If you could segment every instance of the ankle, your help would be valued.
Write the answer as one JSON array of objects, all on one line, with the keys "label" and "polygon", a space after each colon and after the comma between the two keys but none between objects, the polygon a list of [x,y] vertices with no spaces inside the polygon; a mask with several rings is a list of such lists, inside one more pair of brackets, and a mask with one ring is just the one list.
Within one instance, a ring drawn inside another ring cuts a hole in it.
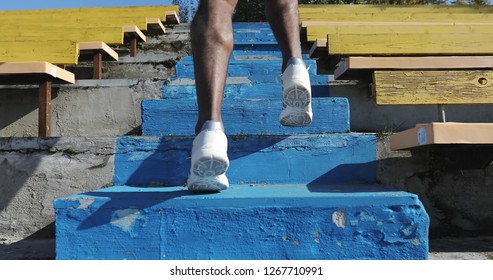
[{"label": "ankle", "polygon": [[286,70],[287,66],[288,67],[291,65],[300,65],[305,66],[305,64],[302,58],[296,57],[292,57],[283,63],[282,73],[283,72]]},{"label": "ankle", "polygon": [[220,130],[224,132],[224,126],[222,122],[220,121],[212,120],[208,120],[204,122],[198,122],[195,129],[196,134],[199,134],[201,131],[206,130]]}]

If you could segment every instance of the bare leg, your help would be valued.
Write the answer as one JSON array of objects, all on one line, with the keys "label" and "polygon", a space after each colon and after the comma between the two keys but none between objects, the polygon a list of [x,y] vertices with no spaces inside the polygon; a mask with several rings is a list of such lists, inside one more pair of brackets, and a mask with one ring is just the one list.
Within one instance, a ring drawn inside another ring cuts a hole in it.
[{"label": "bare leg", "polygon": [[191,26],[191,39],[194,64],[196,88],[199,113],[195,131],[197,135],[206,121],[210,120],[222,122],[221,111],[228,66],[229,58],[233,49],[232,16],[238,0],[201,0],[198,9]]},{"label": "bare leg", "polygon": [[283,106],[279,120],[282,125],[289,126],[305,126],[312,123],[313,116],[311,102],[311,87],[309,74],[302,59],[299,25],[298,14],[298,0],[265,0],[265,9],[266,15],[277,41],[281,49],[283,58],[282,70],[283,92]]},{"label": "bare leg", "polygon": [[298,0],[265,0],[265,9],[266,17],[269,22],[278,43],[281,49],[283,57],[282,71],[286,68],[288,60],[292,57],[302,58],[298,17]]}]

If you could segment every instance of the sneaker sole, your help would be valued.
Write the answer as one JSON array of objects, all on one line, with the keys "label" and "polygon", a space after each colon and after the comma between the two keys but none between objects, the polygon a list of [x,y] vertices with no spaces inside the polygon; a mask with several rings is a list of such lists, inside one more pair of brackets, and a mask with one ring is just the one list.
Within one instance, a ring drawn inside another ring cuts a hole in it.
[{"label": "sneaker sole", "polygon": [[213,177],[225,173],[229,166],[229,162],[219,158],[215,158],[213,155],[209,157],[203,157],[198,159],[194,164],[192,168],[194,174],[200,177]]},{"label": "sneaker sole", "polygon": [[203,193],[214,192],[219,192],[223,190],[226,190],[228,187],[218,183],[214,182],[197,182],[188,187],[188,190],[192,192],[199,192]]},{"label": "sneaker sole", "polygon": [[290,88],[283,91],[283,102],[287,107],[282,110],[288,112],[280,119],[280,123],[285,126],[305,126],[311,124],[312,118],[311,110],[308,109],[311,104],[311,95],[309,91],[306,87],[300,86],[295,86]]}]

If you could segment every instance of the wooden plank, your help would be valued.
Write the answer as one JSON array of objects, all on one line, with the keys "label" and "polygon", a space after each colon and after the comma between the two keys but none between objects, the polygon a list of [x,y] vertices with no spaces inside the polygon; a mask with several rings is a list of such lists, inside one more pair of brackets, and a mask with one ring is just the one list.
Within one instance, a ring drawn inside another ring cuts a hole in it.
[{"label": "wooden plank", "polygon": [[309,51],[309,57],[312,58],[317,58],[323,55],[324,53],[327,54],[327,39],[316,39],[312,45],[312,46]]},{"label": "wooden plank", "polygon": [[73,41],[12,41],[10,42],[0,41],[0,62],[20,62],[41,61],[45,61],[54,64],[78,64],[79,48],[78,43]]},{"label": "wooden plank", "polygon": [[477,6],[457,5],[370,5],[360,4],[356,5],[348,4],[299,4],[299,12],[300,16],[304,16],[312,14],[322,13],[327,14],[336,14],[359,13],[394,13],[398,12],[415,13],[489,13],[493,13],[493,7],[487,5],[483,6],[475,5]]},{"label": "wooden plank", "polygon": [[328,36],[328,53],[332,55],[431,55],[458,55],[456,54],[465,55],[469,54],[480,55],[493,54],[493,46],[491,43],[493,40],[493,34],[397,34],[337,34],[332,36]]},{"label": "wooden plank", "polygon": [[177,14],[178,10],[177,6],[155,6],[139,7],[112,7],[92,8],[58,9],[35,10],[17,11],[8,11],[0,14],[0,22],[2,26],[8,26],[10,29],[13,24],[22,24],[26,22],[36,22],[45,25],[55,24],[63,22],[69,25],[80,25],[90,27],[113,26],[136,25],[142,30],[147,31],[149,26],[155,26],[154,20],[149,21],[149,19],[156,18],[162,23],[168,21],[172,24],[180,23]]},{"label": "wooden plank", "polygon": [[358,13],[336,14],[329,14],[319,13],[308,16],[300,17],[300,23],[303,21],[361,21],[384,22],[472,22],[489,23],[493,22],[493,14],[481,13],[483,14],[471,13],[467,14],[445,13],[425,13],[417,14],[403,12],[399,13],[388,14],[376,13]]},{"label": "wooden plank", "polygon": [[493,56],[438,56],[416,57],[356,57],[352,56],[343,59],[338,67],[334,70],[334,79],[353,79],[362,75],[368,75],[374,70],[390,70],[419,69],[426,69],[430,70],[445,69],[449,70],[454,69],[493,69]]},{"label": "wooden plank", "polygon": [[358,25],[340,25],[318,26],[308,26],[306,29],[307,37],[307,41],[311,42],[317,39],[340,34],[419,34],[478,34],[478,36],[483,36],[480,34],[489,34],[493,33],[493,22],[492,24],[478,25],[468,25],[464,24],[460,25],[437,25],[433,24],[421,25],[406,25],[398,24],[376,25],[366,25],[362,26]]},{"label": "wooden plank", "polygon": [[51,97],[52,81],[45,81],[40,84],[39,89],[39,96],[38,119],[38,123],[39,137],[51,137]]},{"label": "wooden plank", "polygon": [[398,25],[414,26],[425,25],[450,26],[471,25],[477,26],[486,25],[491,25],[491,22],[458,22],[454,21],[444,22],[393,22],[366,21],[304,21],[300,24],[302,28],[306,28],[312,26],[373,26]]},{"label": "wooden plank", "polygon": [[92,56],[93,54],[98,53],[102,54],[104,60],[111,60],[116,61],[120,58],[119,57],[118,53],[115,51],[104,42],[80,42],[79,45],[81,57],[83,55],[88,55]]},{"label": "wooden plank", "polygon": [[461,21],[479,22],[491,20],[493,14],[493,10],[490,6],[478,7],[473,7],[435,6],[431,5],[423,6],[376,5],[299,5],[299,22],[308,21],[404,21],[408,22],[417,21],[445,22],[456,21]]},{"label": "wooden plank", "polygon": [[493,71],[487,70],[472,70],[436,71],[432,70],[412,71],[379,71],[374,71],[373,82],[374,93],[377,105],[398,105],[421,104],[488,104],[493,103]]},{"label": "wooden plank", "polygon": [[435,123],[423,124],[417,124],[414,128],[392,134],[390,138],[390,148],[393,150],[403,150],[421,146],[432,145],[466,144],[493,144],[493,123],[454,123],[456,122],[441,123],[433,122]]},{"label": "wooden plank", "polygon": [[180,20],[177,14],[179,12],[177,11],[167,11],[166,14],[166,24],[180,24]]},{"label": "wooden plank", "polygon": [[111,17],[146,17],[159,18],[162,22],[166,22],[167,18],[173,13],[176,15],[179,11],[179,6],[175,5],[165,5],[161,6],[132,6],[110,7],[75,8],[53,9],[29,10],[20,10],[0,11],[0,19],[10,20],[15,19],[28,19],[32,20],[39,16],[44,17],[48,16],[55,17],[98,17],[102,18]]},{"label": "wooden plank", "polygon": [[0,23],[3,29],[7,29],[31,27],[39,26],[42,27],[55,27],[59,26],[72,27],[94,28],[101,27],[121,27],[127,25],[134,25],[143,30],[147,30],[148,23],[146,17],[142,16],[130,16],[124,17],[107,15],[104,17],[100,17],[92,15],[81,16],[77,15],[63,16],[58,16],[42,14],[42,15],[27,19],[14,18],[10,19],[4,18],[0,18]]},{"label": "wooden plank", "polygon": [[147,19],[148,23],[147,33],[150,34],[164,34],[166,33],[166,29],[165,27],[159,18],[149,18]]},{"label": "wooden plank", "polygon": [[2,26],[0,30],[2,37],[0,40],[7,41],[16,40],[20,38],[24,40],[36,41],[37,40],[65,40],[81,42],[100,41],[110,44],[123,44],[124,40],[123,26],[117,27],[108,26],[100,27],[78,27],[80,28],[68,27],[60,25],[48,28],[41,26],[34,26],[27,28],[21,27],[14,29],[6,29]]},{"label": "wooden plank", "polygon": [[[0,63],[0,76],[10,76],[8,77],[17,76],[42,75],[44,80],[50,80],[56,83],[75,83],[75,75],[72,73],[64,69],[47,62],[6,62],[4,63]],[[28,83],[29,79],[24,82]]]},{"label": "wooden plank", "polygon": [[124,32],[125,38],[129,37],[132,38],[136,38],[138,41],[142,42],[146,42],[146,37],[144,33],[137,27],[139,26],[126,25],[128,26],[124,26]]},{"label": "wooden plank", "polygon": [[118,16],[114,17],[107,17],[103,18],[99,17],[83,17],[78,19],[77,22],[82,25],[90,27],[91,26],[121,26],[130,25],[137,26],[141,30],[147,30],[148,26],[147,18],[140,16],[130,17],[132,16],[125,17],[121,17]]}]

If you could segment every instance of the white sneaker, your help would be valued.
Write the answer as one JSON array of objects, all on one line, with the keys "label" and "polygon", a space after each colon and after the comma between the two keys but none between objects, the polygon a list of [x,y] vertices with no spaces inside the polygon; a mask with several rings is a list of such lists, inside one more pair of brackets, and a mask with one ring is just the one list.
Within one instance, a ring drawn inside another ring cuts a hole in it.
[{"label": "white sneaker", "polygon": [[282,125],[287,126],[305,126],[311,124],[313,116],[311,102],[311,86],[309,74],[302,60],[298,58],[292,58],[288,61],[288,65],[282,75],[283,87],[283,108],[279,120]]},{"label": "white sneaker", "polygon": [[229,187],[229,182],[225,174],[226,173],[221,174],[217,176],[205,177],[200,177],[191,172],[188,179],[187,184],[189,191],[196,192],[219,192],[225,190]]},{"label": "white sneaker", "polygon": [[190,191],[201,192],[206,192],[219,191],[227,189],[229,184],[225,173],[229,166],[229,161],[227,153],[228,142],[221,123],[216,121],[207,121],[203,126],[202,131],[194,138],[191,157],[191,168],[189,177],[187,181],[187,186]]}]

